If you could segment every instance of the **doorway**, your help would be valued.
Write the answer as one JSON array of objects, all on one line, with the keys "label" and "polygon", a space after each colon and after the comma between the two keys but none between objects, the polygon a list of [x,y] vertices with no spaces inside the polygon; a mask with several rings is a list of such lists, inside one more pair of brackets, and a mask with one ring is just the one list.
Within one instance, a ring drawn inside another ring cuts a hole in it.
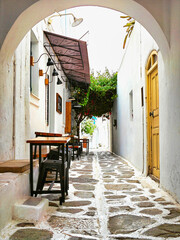
[{"label": "doorway", "polygon": [[146,66],[147,80],[147,118],[148,146],[148,174],[155,178],[159,180],[160,178],[160,168],[159,147],[159,93],[158,72],[158,61],[157,52],[153,51],[150,55],[148,59],[147,68]]}]

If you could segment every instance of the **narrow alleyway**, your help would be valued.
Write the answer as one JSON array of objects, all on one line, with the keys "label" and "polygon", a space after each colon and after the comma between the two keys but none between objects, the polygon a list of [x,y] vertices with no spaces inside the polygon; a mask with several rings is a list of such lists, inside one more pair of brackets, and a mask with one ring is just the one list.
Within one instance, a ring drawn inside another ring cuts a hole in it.
[{"label": "narrow alleyway", "polygon": [[116,240],[127,239],[125,240],[139,239],[143,240],[147,239],[151,240],[156,239],[180,239],[180,206],[166,193],[158,188],[157,184],[148,178],[143,177],[121,158],[109,152],[91,152],[89,156],[82,156],[80,160],[73,161],[70,174],[70,188],[68,197],[63,205],[59,207],[57,195],[51,195],[47,196],[49,200],[49,209],[48,214],[40,223],[26,223],[22,221],[14,221],[1,232],[1,239],[22,240],[46,240],[51,239],[66,240]]}]

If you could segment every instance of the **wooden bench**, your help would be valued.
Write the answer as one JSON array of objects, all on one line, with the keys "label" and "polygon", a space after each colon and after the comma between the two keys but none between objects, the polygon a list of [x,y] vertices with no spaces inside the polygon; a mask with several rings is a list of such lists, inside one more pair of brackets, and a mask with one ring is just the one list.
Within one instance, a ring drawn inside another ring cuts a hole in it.
[{"label": "wooden bench", "polygon": [[[17,173],[22,173],[28,170],[29,170],[30,166],[30,162],[29,159],[20,159],[16,160],[9,160],[0,164],[0,173],[10,172]],[[34,163],[34,167],[37,164],[38,160],[36,159],[35,158],[33,165]]]}]

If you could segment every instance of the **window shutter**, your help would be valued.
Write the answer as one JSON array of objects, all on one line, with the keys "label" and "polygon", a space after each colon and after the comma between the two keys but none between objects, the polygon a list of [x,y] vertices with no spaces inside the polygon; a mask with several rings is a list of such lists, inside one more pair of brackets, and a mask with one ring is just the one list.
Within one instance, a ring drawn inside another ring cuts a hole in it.
[{"label": "window shutter", "polygon": [[66,102],[66,120],[65,133],[71,133],[71,102]]}]

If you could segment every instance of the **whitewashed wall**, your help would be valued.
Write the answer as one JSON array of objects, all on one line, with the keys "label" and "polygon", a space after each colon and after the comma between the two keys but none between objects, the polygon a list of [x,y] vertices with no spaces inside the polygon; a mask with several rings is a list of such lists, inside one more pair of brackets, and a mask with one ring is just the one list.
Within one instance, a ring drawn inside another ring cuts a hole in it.
[{"label": "whitewashed wall", "polygon": [[29,93],[30,87],[29,89],[30,76],[29,72],[30,60],[30,34],[28,33],[24,38],[21,43],[16,50],[15,55],[14,53],[13,70],[13,78],[14,82],[13,87],[13,101],[14,109],[12,114],[13,126],[12,124],[13,130],[13,137],[14,158],[22,158],[26,157],[28,150],[27,146],[28,145],[24,144],[25,140],[29,137],[30,132],[29,107]]},{"label": "whitewashed wall", "polygon": [[[143,108],[141,101],[141,89],[143,86],[144,100],[144,104],[145,102],[146,86],[145,81],[146,77],[145,72],[145,68],[147,61],[148,57],[152,50],[158,50],[158,46],[149,34],[140,24],[136,22],[135,27],[126,48],[122,62],[119,69],[118,76],[118,83],[117,90],[118,98],[114,106],[113,119],[117,119],[117,128],[113,126],[113,142],[114,140],[113,148],[114,152],[131,161],[132,164],[142,172],[146,172],[146,161],[143,160],[146,158],[146,151],[143,149],[146,148],[146,130],[145,126],[146,116],[146,104]],[[131,90],[133,94],[133,117],[131,116],[130,103],[130,94]],[[161,65],[161,62],[158,63]]]},{"label": "whitewashed wall", "polygon": [[[12,146],[13,152],[13,156],[8,159],[14,158],[16,159],[23,158],[27,158],[29,155],[29,148],[28,144],[25,144],[26,140],[35,136],[35,131],[42,131],[64,133],[65,126],[64,115],[66,110],[64,109],[65,103],[63,106],[62,114],[59,114],[56,110],[56,92],[62,97],[62,101],[66,101],[68,97],[68,90],[64,81],[62,85],[57,85],[57,77],[52,77],[52,73],[54,66],[49,67],[47,74],[49,74],[51,83],[49,83],[50,88],[49,95],[49,109],[51,116],[49,116],[49,125],[47,125],[46,118],[45,113],[46,115],[45,84],[45,75],[41,76],[38,76],[36,80],[38,84],[39,88],[38,94],[34,94],[30,92],[30,47],[31,35],[32,31],[36,38],[38,42],[38,56],[39,56],[46,51],[43,46],[44,38],[43,30],[54,30],[52,29],[47,29],[47,25],[43,21],[33,27],[33,28],[24,38],[19,45],[15,52],[13,59],[13,63],[11,67],[12,75],[11,77],[14,82],[11,89],[13,98],[12,104],[14,104],[14,109],[11,115],[12,120],[13,124],[12,126],[13,138]],[[47,61],[47,56],[43,55],[40,59],[38,63],[36,63],[36,70],[42,69],[44,73],[47,69],[46,65]],[[59,77],[61,76],[61,72],[59,72]],[[59,35],[61,30],[58,29]],[[38,59],[34,59],[35,62]]]},{"label": "whitewashed wall", "polygon": [[[153,39],[145,29],[136,22],[135,28],[129,41],[118,73],[118,85],[117,90],[118,94],[118,98],[114,105],[113,112],[113,119],[117,119],[117,128],[113,127],[113,142],[112,140],[113,151],[119,155],[127,159],[138,169],[143,173],[147,175],[147,141],[146,118],[146,78],[145,69],[148,57],[153,49],[158,51],[158,64],[159,86],[159,97],[160,141],[160,185],[179,201],[180,201],[180,175],[178,159],[180,158],[180,145],[179,138],[180,134],[179,130],[180,124],[180,83],[177,77],[179,71],[177,71],[178,63],[173,60],[168,65],[166,59],[165,62],[158,47]],[[129,94],[132,89],[133,93],[133,121],[130,117]],[[179,51],[174,50],[171,54],[171,59],[177,59],[179,55]],[[144,107],[141,106],[141,90],[142,86],[144,91]],[[172,40],[176,46],[179,34],[178,30]],[[177,72],[173,76],[169,76],[167,72]],[[174,20],[177,21],[177,14]],[[172,10],[176,13],[175,9]]]},{"label": "whitewashed wall", "polygon": [[160,115],[164,117],[160,117],[161,134],[160,145],[160,156],[163,161],[161,165],[161,183],[162,187],[169,191],[180,203],[180,170],[179,166],[180,156],[180,69],[179,65],[180,59],[180,26],[178,29],[175,24],[180,23],[180,2],[177,0],[173,0],[172,3],[171,9],[169,10],[171,14],[170,25],[170,45],[171,49],[170,56],[170,60],[168,63],[167,59],[164,59],[164,65],[160,73],[160,77],[163,78],[159,86],[161,98],[159,103],[162,107],[160,109]]},{"label": "whitewashed wall", "polygon": [[100,117],[95,121],[96,127],[92,136],[91,138],[90,136],[90,148],[95,149],[104,149],[109,150],[110,148],[110,121],[108,119],[101,117]]}]

